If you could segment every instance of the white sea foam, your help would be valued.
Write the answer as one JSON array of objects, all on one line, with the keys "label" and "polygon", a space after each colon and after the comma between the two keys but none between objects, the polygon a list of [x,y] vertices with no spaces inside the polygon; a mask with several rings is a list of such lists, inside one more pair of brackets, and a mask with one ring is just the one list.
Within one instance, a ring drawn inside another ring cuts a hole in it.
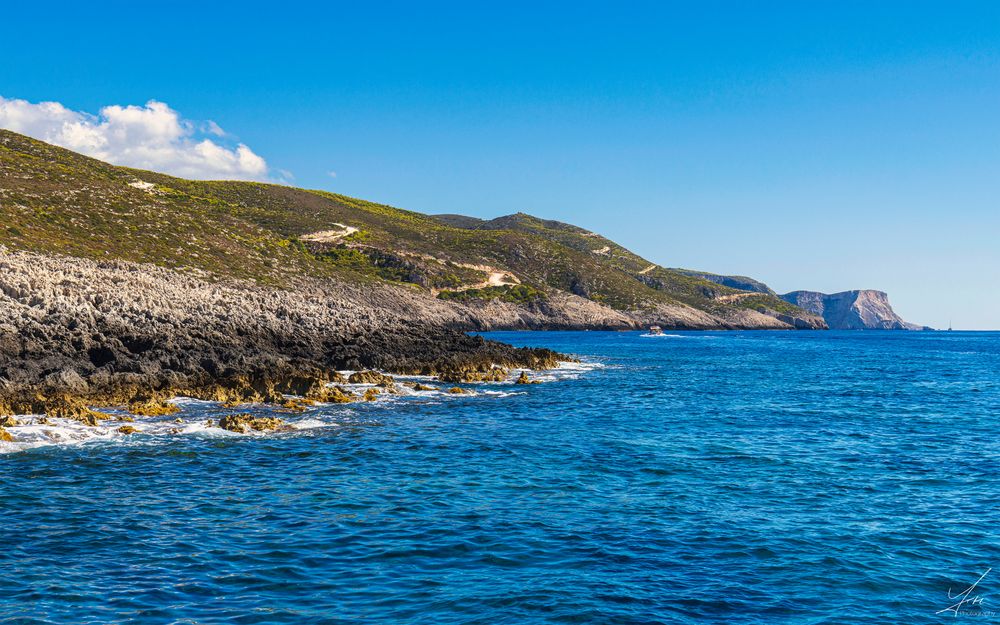
[{"label": "white sea foam", "polygon": [[581,371],[591,371],[597,369],[604,368],[606,364],[594,361],[560,361],[557,366],[556,370]]},{"label": "white sea foam", "polygon": [[582,361],[578,362],[568,361],[560,361],[556,368],[537,373],[528,371],[528,374],[530,379],[542,382],[552,382],[577,379],[583,375],[595,370],[604,368],[606,364],[594,361]]},{"label": "white sea foam", "polygon": [[[646,333],[638,335],[643,338],[666,339],[698,340],[717,340],[721,338],[720,336],[697,334],[687,334],[683,335],[679,334],[651,334]],[[733,338],[739,338],[738,335]]]},{"label": "white sea foam", "polygon": [[337,426],[340,424],[325,421],[315,418],[307,418],[290,424],[293,429],[298,430],[303,430]]},{"label": "white sea foam", "polygon": [[485,390],[480,393],[486,396],[498,397],[502,398],[506,397],[510,397],[520,395],[525,395],[528,393],[525,391],[509,391],[489,390]]}]

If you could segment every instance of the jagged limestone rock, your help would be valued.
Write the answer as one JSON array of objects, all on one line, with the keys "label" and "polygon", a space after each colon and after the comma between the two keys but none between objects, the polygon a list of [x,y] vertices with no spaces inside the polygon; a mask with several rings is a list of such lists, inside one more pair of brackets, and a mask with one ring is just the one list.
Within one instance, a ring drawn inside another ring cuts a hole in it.
[{"label": "jagged limestone rock", "polygon": [[443,382],[464,382],[468,383],[483,382],[498,382],[506,380],[509,374],[508,369],[497,367],[488,369],[484,371],[449,371],[439,374],[438,379]]},{"label": "jagged limestone rock", "polygon": [[371,384],[384,387],[389,387],[394,386],[394,379],[390,376],[382,374],[376,371],[368,370],[353,373],[348,377],[348,382],[352,384]]},{"label": "jagged limestone rock", "polygon": [[272,431],[283,427],[285,424],[284,420],[274,417],[257,417],[247,414],[232,414],[221,417],[219,421],[219,427],[223,429],[235,432],[244,433],[252,431]]},{"label": "jagged limestone rock", "polygon": [[132,414],[140,416],[166,416],[180,412],[180,408],[174,404],[165,401],[155,400],[151,400],[136,402],[129,404],[128,411]]}]

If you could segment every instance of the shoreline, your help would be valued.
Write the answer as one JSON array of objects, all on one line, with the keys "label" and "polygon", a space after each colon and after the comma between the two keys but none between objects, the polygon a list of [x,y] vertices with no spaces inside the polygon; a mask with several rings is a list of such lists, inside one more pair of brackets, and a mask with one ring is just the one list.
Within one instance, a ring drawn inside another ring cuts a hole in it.
[{"label": "shoreline", "polygon": [[286,394],[253,401],[223,401],[218,397],[196,397],[186,394],[129,405],[100,406],[90,405],[75,413],[20,414],[0,417],[0,454],[19,452],[38,447],[93,442],[124,442],[134,435],[161,436],[190,435],[251,435],[282,434],[341,425],[374,413],[365,408],[380,406],[388,410],[412,401],[437,403],[474,398],[503,398],[523,394],[527,386],[577,377],[580,371],[598,368],[598,364],[586,365],[576,361],[560,361],[551,369],[529,373],[528,369],[494,370],[488,374],[456,377],[413,374],[392,376],[376,371],[334,371],[330,381],[304,395]]},{"label": "shoreline", "polygon": [[[476,307],[443,302],[389,284],[355,284],[327,279],[300,278],[278,287],[216,276],[192,269],[162,267],[120,260],[102,261],[0,249],[0,415],[47,414],[93,422],[100,419],[90,407],[156,405],[178,395],[235,403],[267,401],[281,405],[285,395],[322,398],[325,383],[336,380],[335,370],[378,370],[393,374],[433,375],[456,381],[484,380],[498,369],[547,369],[570,357],[545,349],[519,348],[468,333],[500,330],[638,330],[645,327],[634,319],[596,317],[586,310],[566,317],[565,312],[516,310],[509,303],[489,302]],[[665,324],[665,329],[716,330],[753,329]]]},{"label": "shoreline", "polygon": [[121,261],[102,262],[15,252],[0,254],[0,410],[0,415],[23,414],[69,415],[90,419],[88,406],[116,406],[161,401],[178,394],[233,402],[279,400],[282,394],[314,394],[340,370],[378,370],[392,373],[477,377],[500,368],[544,369],[568,358],[546,349],[518,348],[466,334],[451,327],[455,320],[388,289],[370,289],[328,282],[306,281],[281,289],[234,281],[218,282],[164,268]]}]

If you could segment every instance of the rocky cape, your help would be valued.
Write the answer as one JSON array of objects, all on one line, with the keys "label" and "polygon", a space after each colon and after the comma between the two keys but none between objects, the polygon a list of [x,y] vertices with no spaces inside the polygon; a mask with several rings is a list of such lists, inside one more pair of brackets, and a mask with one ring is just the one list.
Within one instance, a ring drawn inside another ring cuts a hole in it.
[{"label": "rocky cape", "polygon": [[857,330],[862,329],[901,330],[930,330],[931,328],[907,322],[897,315],[890,305],[887,294],[881,291],[864,289],[828,294],[810,291],[796,291],[779,296],[787,301],[823,317],[831,329]]},{"label": "rocky cape", "polygon": [[[886,293],[878,290],[862,289],[829,294],[803,290],[776,296],[800,309],[822,318],[829,329],[844,330],[875,329],[886,330],[932,330],[933,328],[904,321],[891,307]],[[745,276],[732,276],[680,269],[674,270],[746,292],[776,295],[775,291],[764,283]]]}]

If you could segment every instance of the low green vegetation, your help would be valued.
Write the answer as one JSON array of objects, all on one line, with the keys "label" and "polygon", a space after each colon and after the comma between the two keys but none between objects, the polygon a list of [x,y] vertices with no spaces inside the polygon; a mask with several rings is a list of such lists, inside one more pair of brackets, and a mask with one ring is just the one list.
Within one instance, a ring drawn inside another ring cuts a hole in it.
[{"label": "low green vegetation", "polygon": [[800,308],[780,298],[771,296],[765,294],[755,295],[742,298],[733,302],[732,305],[738,308],[754,310],[768,310],[779,313],[791,315],[800,315],[802,312]]},{"label": "low green vegetation", "polygon": [[339,268],[349,269],[355,272],[367,274],[389,281],[402,282],[415,282],[410,271],[403,267],[390,265],[380,265],[375,263],[372,257],[356,249],[344,248],[335,248],[314,254],[315,258]]},{"label": "low green vegetation", "polygon": [[443,291],[438,295],[438,299],[466,302],[476,300],[496,300],[520,304],[529,304],[545,298],[544,293],[530,286],[521,284],[522,285],[513,285],[493,286],[455,291]]}]

